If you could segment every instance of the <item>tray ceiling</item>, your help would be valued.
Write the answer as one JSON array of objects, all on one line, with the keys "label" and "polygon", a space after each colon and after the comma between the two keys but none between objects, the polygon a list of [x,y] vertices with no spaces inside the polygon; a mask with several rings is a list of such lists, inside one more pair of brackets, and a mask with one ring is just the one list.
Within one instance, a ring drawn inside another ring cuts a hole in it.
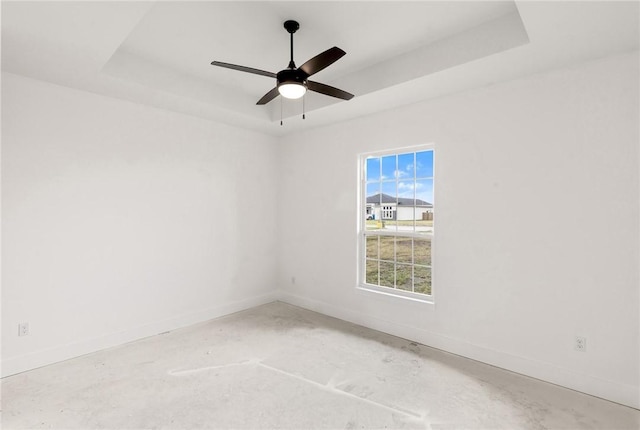
[{"label": "tray ceiling", "polygon": [[[42,80],[245,127],[276,135],[347,119],[462,90],[482,86],[594,58],[638,49],[638,2],[544,2],[484,1],[360,2],[186,2],[2,2],[2,7],[2,70]],[[275,85],[273,79],[210,66],[212,59],[276,72],[286,67],[289,59],[289,36],[281,25],[286,19],[296,19],[302,26],[295,36],[294,57],[298,65],[334,45],[344,49],[348,54],[313,78],[356,94],[356,98],[345,103],[313,92],[306,97],[307,120],[301,121],[302,102],[276,99],[267,106],[255,106],[256,101]],[[279,127],[281,107],[286,126]]]}]

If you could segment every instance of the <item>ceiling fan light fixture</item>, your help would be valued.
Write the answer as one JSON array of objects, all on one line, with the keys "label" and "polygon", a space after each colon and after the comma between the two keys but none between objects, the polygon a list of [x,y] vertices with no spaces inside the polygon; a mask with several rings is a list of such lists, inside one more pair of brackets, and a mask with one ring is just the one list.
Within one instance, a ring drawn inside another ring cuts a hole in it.
[{"label": "ceiling fan light fixture", "polygon": [[278,92],[284,97],[288,99],[298,99],[302,97],[306,93],[307,89],[303,84],[296,82],[285,82],[278,85]]},{"label": "ceiling fan light fixture", "polygon": [[305,94],[307,89],[306,82],[306,75],[301,71],[294,69],[286,69],[281,71],[277,75],[277,86],[279,94],[288,99],[296,99],[300,98]]}]

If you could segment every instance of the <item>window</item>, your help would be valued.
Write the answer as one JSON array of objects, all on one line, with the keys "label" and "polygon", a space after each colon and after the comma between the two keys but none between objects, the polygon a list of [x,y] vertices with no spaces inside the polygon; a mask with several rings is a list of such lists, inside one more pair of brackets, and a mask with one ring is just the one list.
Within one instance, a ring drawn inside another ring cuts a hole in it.
[{"label": "window", "polygon": [[432,275],[431,255],[434,224],[434,152],[431,147],[423,147],[391,152],[366,154],[361,157],[361,196],[360,266],[359,283],[362,288],[425,300],[432,295]]},{"label": "window", "polygon": [[396,207],[391,206],[382,206],[382,219],[387,219],[391,220],[396,218],[394,216],[395,208]]}]

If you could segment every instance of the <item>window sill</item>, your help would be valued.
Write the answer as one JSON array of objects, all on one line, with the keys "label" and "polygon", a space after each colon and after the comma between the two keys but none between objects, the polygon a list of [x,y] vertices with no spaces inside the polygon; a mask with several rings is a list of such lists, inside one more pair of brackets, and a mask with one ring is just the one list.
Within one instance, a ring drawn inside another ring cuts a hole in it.
[{"label": "window sill", "polygon": [[361,284],[356,287],[356,289],[364,294],[373,294],[383,298],[384,296],[410,302],[421,304],[434,305],[434,301],[433,296],[429,296],[400,290],[396,290],[384,287],[378,287],[373,285]]}]

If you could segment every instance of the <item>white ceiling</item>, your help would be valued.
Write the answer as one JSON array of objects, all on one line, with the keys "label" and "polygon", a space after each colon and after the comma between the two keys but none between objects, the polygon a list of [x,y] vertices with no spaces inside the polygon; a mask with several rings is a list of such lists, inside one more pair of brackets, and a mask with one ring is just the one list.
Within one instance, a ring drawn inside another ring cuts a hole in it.
[{"label": "white ceiling", "polygon": [[[506,1],[316,2],[307,1],[271,2],[164,1],[152,2],[2,2],[2,70],[63,85],[240,126],[277,135],[377,112],[454,92],[482,86],[639,48],[639,2],[540,2]],[[311,92],[306,98],[307,120],[301,120],[302,102],[276,99],[267,106],[256,106],[255,102],[276,84],[271,78],[210,66],[212,59],[276,72],[286,67],[289,59],[289,36],[281,24],[288,19],[299,20],[301,27],[294,37],[294,58],[298,64],[335,45],[345,50],[347,55],[312,78],[356,94],[352,101],[341,101]],[[286,125],[279,126],[281,106]]]}]

